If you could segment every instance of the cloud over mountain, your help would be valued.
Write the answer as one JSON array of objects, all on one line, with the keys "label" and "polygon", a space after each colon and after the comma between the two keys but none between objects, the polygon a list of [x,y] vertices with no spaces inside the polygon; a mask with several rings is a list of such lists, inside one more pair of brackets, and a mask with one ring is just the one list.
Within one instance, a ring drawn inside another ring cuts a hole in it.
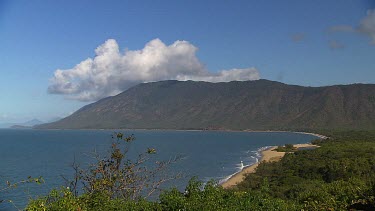
[{"label": "cloud over mountain", "polygon": [[113,39],[109,39],[95,50],[96,56],[93,58],[89,58],[81,62],[71,69],[63,70],[58,69],[50,80],[49,93],[66,95],[68,98],[83,101],[91,101],[100,99],[108,96],[117,94],[138,83],[172,79],[217,82],[256,80],[260,78],[258,70],[254,68],[223,70],[215,73],[208,71],[202,63],[196,56],[198,48],[186,41],[176,41],[170,45],[164,44],[161,40],[157,39],[152,40],[146,44],[144,48],[140,50],[128,50],[123,53],[120,50],[117,42]]}]

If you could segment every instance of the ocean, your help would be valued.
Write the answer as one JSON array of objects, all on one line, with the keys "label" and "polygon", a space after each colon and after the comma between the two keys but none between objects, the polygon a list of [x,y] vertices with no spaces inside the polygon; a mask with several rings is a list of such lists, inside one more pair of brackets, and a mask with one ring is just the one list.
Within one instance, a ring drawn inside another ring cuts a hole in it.
[{"label": "ocean", "polygon": [[260,160],[260,151],[268,146],[283,145],[287,143],[295,144],[300,143],[306,143],[316,138],[311,135],[286,132],[238,132],[216,131],[179,131],[157,130],[30,130],[0,129],[0,190],[6,186],[6,180],[12,183],[26,179],[28,176],[35,177],[42,176],[46,182],[40,185],[34,184],[21,184],[17,188],[7,191],[0,191],[0,200],[12,200],[14,204],[4,202],[0,204],[0,210],[14,210],[24,208],[30,198],[35,198],[39,195],[46,195],[52,189],[66,185],[62,176],[72,178],[74,172],[72,166],[73,162],[86,166],[94,162],[93,155],[94,151],[104,156],[111,146],[111,135],[115,132],[121,132],[127,135],[134,134],[136,140],[131,143],[129,157],[134,159],[139,154],[150,148],[156,148],[155,160],[163,161],[171,159],[177,156],[182,158],[170,166],[169,174],[182,173],[182,178],[173,181],[163,188],[177,187],[182,191],[191,177],[197,176],[203,183],[212,180],[223,182],[230,176],[241,170],[241,160],[246,167]]}]

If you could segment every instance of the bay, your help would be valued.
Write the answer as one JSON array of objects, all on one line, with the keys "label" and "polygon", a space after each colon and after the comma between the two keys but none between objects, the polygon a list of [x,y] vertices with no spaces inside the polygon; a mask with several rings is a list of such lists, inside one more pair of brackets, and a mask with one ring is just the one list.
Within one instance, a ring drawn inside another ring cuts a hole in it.
[{"label": "bay", "polygon": [[241,161],[247,166],[256,162],[260,157],[260,150],[268,146],[283,145],[287,143],[295,144],[300,143],[306,143],[316,138],[311,135],[286,132],[239,132],[217,131],[179,131],[157,130],[22,130],[0,129],[0,187],[4,187],[6,181],[15,182],[25,179],[29,176],[36,177],[42,176],[46,182],[42,185],[30,184],[21,185],[13,190],[0,192],[0,199],[12,200],[14,204],[6,203],[0,203],[0,210],[11,210],[25,207],[29,199],[42,195],[46,195],[51,190],[65,185],[64,181],[61,176],[72,178],[73,172],[71,165],[74,161],[84,167],[93,162],[92,155],[94,151],[103,155],[108,151],[111,143],[111,135],[115,132],[121,132],[127,135],[133,134],[137,138],[131,145],[129,157],[134,158],[140,153],[144,152],[149,148],[156,148],[155,160],[167,160],[179,156],[183,158],[171,166],[169,174],[181,173],[183,177],[172,182],[162,188],[168,188],[175,186],[182,191],[192,176],[197,176],[201,181],[206,182],[213,179],[219,182],[223,181],[233,174],[239,171]]}]

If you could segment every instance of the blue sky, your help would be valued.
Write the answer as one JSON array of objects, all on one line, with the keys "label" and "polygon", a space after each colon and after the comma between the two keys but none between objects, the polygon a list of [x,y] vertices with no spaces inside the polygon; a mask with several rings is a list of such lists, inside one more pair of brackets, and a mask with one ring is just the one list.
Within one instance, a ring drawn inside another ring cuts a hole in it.
[{"label": "blue sky", "polygon": [[[311,86],[358,83],[375,83],[375,16],[371,13],[375,8],[374,1],[345,0],[283,1],[148,1],[14,1],[0,0],[0,122],[18,122],[36,118],[44,120],[68,115],[89,102],[116,93],[138,82],[168,79],[191,79],[213,81],[241,80],[261,78],[292,84]],[[89,69],[74,66],[89,58],[93,61]],[[105,72],[106,68],[97,68],[103,64],[110,65],[111,72]],[[59,69],[62,73],[62,77],[56,77],[55,72]],[[100,53],[94,50],[102,46]],[[86,75],[82,75],[85,70],[90,71]],[[120,57],[114,60],[111,55]],[[115,77],[116,81],[107,81]],[[182,57],[181,62],[174,62]],[[116,54],[116,47],[120,52]]]}]

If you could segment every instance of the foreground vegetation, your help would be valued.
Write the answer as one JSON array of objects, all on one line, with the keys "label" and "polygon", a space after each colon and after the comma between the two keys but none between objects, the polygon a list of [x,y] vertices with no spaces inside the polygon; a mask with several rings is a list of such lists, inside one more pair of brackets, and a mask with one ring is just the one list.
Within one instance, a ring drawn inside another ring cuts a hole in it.
[{"label": "foreground vegetation", "polygon": [[[352,131],[350,132],[326,132],[331,138],[325,141],[314,141],[322,147],[312,150],[305,150],[286,154],[279,162],[265,163],[260,164],[256,173],[247,175],[244,181],[235,188],[230,190],[226,190],[212,182],[203,187],[201,183],[194,178],[190,182],[186,188],[185,192],[181,192],[174,188],[164,191],[157,200],[146,200],[143,194],[133,195],[131,189],[121,187],[132,187],[126,184],[140,185],[140,183],[130,183],[134,180],[138,181],[139,177],[131,177],[136,169],[128,170],[131,165],[124,169],[124,161],[119,167],[113,159],[123,158],[121,152],[113,149],[109,160],[99,160],[95,168],[85,171],[87,185],[79,194],[75,188],[63,188],[52,191],[49,195],[30,201],[26,209],[31,210],[358,210],[375,210],[375,132],[364,132]],[[98,167],[106,169],[105,174],[96,172]],[[75,179],[82,182],[82,174],[77,174]],[[148,149],[147,154],[155,153],[155,149]],[[113,152],[118,153],[113,157]],[[116,145],[114,149],[119,149]],[[119,194],[123,192],[127,194]]]}]

